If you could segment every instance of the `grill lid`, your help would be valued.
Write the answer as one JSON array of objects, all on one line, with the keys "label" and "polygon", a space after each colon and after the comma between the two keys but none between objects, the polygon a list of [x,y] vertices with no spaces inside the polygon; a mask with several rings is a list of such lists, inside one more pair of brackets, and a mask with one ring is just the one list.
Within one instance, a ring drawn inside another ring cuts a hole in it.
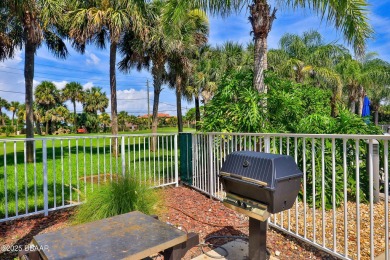
[{"label": "grill lid", "polygon": [[294,160],[291,156],[247,151],[237,151],[229,154],[226,159],[221,169],[221,176],[228,176],[240,179],[243,181],[255,183],[261,186],[265,186],[271,189],[275,189],[275,184],[279,181],[288,178],[292,178],[303,175],[297,166]]}]

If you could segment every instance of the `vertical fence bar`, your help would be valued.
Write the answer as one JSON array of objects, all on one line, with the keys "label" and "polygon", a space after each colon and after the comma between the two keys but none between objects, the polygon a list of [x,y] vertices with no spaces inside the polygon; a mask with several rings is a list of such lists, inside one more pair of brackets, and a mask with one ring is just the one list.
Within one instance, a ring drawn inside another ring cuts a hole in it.
[{"label": "vertical fence bar", "polygon": [[8,198],[7,175],[7,156],[6,147],[6,143],[5,140],[3,144],[4,158],[4,190],[5,208],[5,217],[7,220],[8,216]]},{"label": "vertical fence bar", "polygon": [[312,138],[312,190],[312,211],[313,217],[312,215],[313,225],[313,242],[316,243],[316,206],[315,208],[316,200],[316,178],[315,151],[315,138]]},{"label": "vertical fence bar", "polygon": [[389,259],[389,209],[388,205],[389,199],[389,186],[388,169],[389,165],[388,164],[388,158],[389,160],[388,153],[388,140],[384,140],[384,176],[385,182],[384,186],[385,190],[385,259]]},{"label": "vertical fence bar", "polygon": [[360,167],[359,169],[360,163],[360,158],[359,151],[360,147],[359,143],[360,139],[356,139],[355,142],[355,157],[356,173],[355,177],[356,181],[356,233],[357,255],[357,259],[360,259]]},{"label": "vertical fence bar", "polygon": [[91,189],[93,192],[94,188],[93,171],[93,153],[92,138],[89,139],[90,143],[90,168],[91,166],[90,171],[90,175],[91,185]]},{"label": "vertical fence bar", "polygon": [[54,208],[56,208],[56,165],[55,160],[56,162],[55,153],[55,140],[53,137],[52,142],[52,153],[53,171],[53,187],[54,203]]},{"label": "vertical fence bar", "polygon": [[[298,235],[299,227],[298,211],[298,207],[299,201],[297,196],[295,203],[295,223],[296,227],[295,234]],[[295,162],[298,166],[298,144],[297,137],[294,137],[294,156]]]},{"label": "vertical fence bar", "polygon": [[77,201],[80,202],[80,192],[79,175],[79,158],[78,143],[78,139],[76,139],[76,173],[77,189]]},{"label": "vertical fence bar", "polygon": [[86,191],[87,193],[87,182],[86,165],[86,140],[87,139],[83,138],[83,157],[84,179],[84,196],[88,195],[87,194]]},{"label": "vertical fence bar", "polygon": [[344,187],[344,254],[347,258],[348,256],[348,222],[347,213],[348,215],[347,206],[348,206],[347,203],[347,140],[345,139],[343,139],[343,159]]},{"label": "vertical fence bar", "polygon": [[18,206],[18,179],[17,164],[17,160],[16,145],[16,141],[14,141],[14,177],[15,195],[15,215],[18,216],[18,211],[19,213]]},{"label": "vertical fence bar", "polygon": [[303,198],[304,216],[304,238],[307,238],[307,216],[306,197],[306,139],[304,136],[303,141],[303,183]]},{"label": "vertical fence bar", "polygon": [[[72,204],[72,172],[71,167],[72,169],[71,164],[71,146],[70,139],[68,139],[68,162],[69,178],[69,187],[70,197],[69,195],[70,200],[70,204]],[[91,157],[92,159],[92,156]]]},{"label": "vertical fence bar", "polygon": [[48,202],[49,204],[48,195],[48,180],[47,176],[48,172],[47,163],[47,139],[43,139],[42,142],[42,154],[43,172],[43,182],[44,208],[44,215],[47,216],[48,216]]},{"label": "vertical fence bar", "polygon": [[[100,141],[99,137],[96,138],[97,146],[97,178],[98,188],[100,185]],[[78,149],[77,145],[76,148],[77,149]],[[76,143],[78,140],[77,138],[77,140]],[[77,174],[78,176],[78,171]],[[78,167],[77,168],[78,170]]]},{"label": "vertical fence bar", "polygon": [[36,160],[36,143],[34,140],[33,144],[33,148],[34,154],[33,152],[34,169],[34,200],[35,208],[35,212],[37,212],[37,180],[36,176],[37,177]]},{"label": "vertical fence bar", "polygon": [[333,250],[335,251],[337,250],[336,245],[336,217],[337,213],[336,208],[336,200],[335,196],[336,192],[336,171],[335,146],[335,140],[336,139],[332,138],[332,191],[333,217]]},{"label": "vertical fence bar", "polygon": [[[28,214],[28,186],[27,169],[27,157],[26,152],[27,148],[26,145],[26,141],[24,141],[24,172],[25,196],[25,213]],[[5,156],[5,152],[4,150],[4,154]]]},{"label": "vertical fence bar", "polygon": [[374,194],[373,189],[373,139],[370,139],[369,142],[369,190],[370,198],[369,196],[370,210],[370,259],[373,260],[375,256],[374,253],[374,226],[373,217],[374,213],[373,202],[373,198]]},{"label": "vertical fence bar", "polygon": [[109,138],[109,156],[110,172],[110,182],[112,182],[112,138]]},{"label": "vertical fence bar", "polygon": [[126,168],[125,161],[125,139],[123,135],[121,138],[121,157],[122,173],[123,178],[125,175],[125,166]]},{"label": "vertical fence bar", "polygon": [[145,137],[143,137],[143,142],[144,146],[143,144],[144,152],[144,164],[143,162],[144,170],[144,179],[146,182],[146,144]]},{"label": "vertical fence bar", "polygon": [[325,217],[326,219],[325,210],[325,143],[324,145],[325,141],[323,137],[321,140],[321,146],[322,150],[321,157],[321,164],[322,170],[321,178],[322,186],[321,184],[322,193],[321,191],[322,203],[322,246],[325,247],[326,245],[325,226]]},{"label": "vertical fence bar", "polygon": [[212,196],[216,195],[214,193],[214,174],[212,162],[213,162],[213,149],[212,151],[213,145],[213,135],[211,134],[208,135],[209,151],[209,160],[210,182],[210,195]]},{"label": "vertical fence bar", "polygon": [[104,180],[106,183],[106,172],[107,174],[106,167],[106,138],[103,138],[103,160]]},{"label": "vertical fence bar", "polygon": [[176,185],[174,186],[178,187],[179,183],[179,179],[178,162],[178,136],[176,133],[174,136],[174,149],[175,155],[174,153],[175,159],[174,157],[175,165],[175,181]]}]

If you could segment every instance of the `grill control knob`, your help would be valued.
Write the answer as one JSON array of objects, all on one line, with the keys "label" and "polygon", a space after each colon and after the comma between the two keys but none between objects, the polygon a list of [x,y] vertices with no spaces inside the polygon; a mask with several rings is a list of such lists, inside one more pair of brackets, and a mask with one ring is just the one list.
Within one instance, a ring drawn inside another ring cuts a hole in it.
[{"label": "grill control knob", "polygon": [[241,202],[241,207],[245,209],[247,208],[247,204],[243,202],[242,204]]}]

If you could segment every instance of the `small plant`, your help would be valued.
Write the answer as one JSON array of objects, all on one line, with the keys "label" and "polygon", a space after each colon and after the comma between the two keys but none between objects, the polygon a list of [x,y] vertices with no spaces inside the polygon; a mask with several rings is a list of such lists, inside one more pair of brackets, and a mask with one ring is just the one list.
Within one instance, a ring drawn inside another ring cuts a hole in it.
[{"label": "small plant", "polygon": [[161,208],[162,200],[158,190],[153,188],[146,183],[143,183],[134,178],[124,177],[115,182],[104,184],[89,194],[87,201],[78,208],[73,218],[73,223],[77,224],[89,222],[106,218],[134,211],[139,211],[148,214],[155,214]]}]

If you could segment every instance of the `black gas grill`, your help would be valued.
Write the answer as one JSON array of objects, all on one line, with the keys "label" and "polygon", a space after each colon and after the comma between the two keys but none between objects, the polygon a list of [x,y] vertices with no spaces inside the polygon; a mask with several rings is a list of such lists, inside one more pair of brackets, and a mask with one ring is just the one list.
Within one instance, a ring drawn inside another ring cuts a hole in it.
[{"label": "black gas grill", "polygon": [[249,259],[265,259],[266,251],[265,244],[266,238],[267,220],[270,215],[289,209],[293,206],[300,189],[301,179],[303,174],[299,169],[291,156],[247,151],[240,151],[229,154],[221,169],[219,177],[227,194],[224,204],[228,207],[250,217],[249,234]]}]

